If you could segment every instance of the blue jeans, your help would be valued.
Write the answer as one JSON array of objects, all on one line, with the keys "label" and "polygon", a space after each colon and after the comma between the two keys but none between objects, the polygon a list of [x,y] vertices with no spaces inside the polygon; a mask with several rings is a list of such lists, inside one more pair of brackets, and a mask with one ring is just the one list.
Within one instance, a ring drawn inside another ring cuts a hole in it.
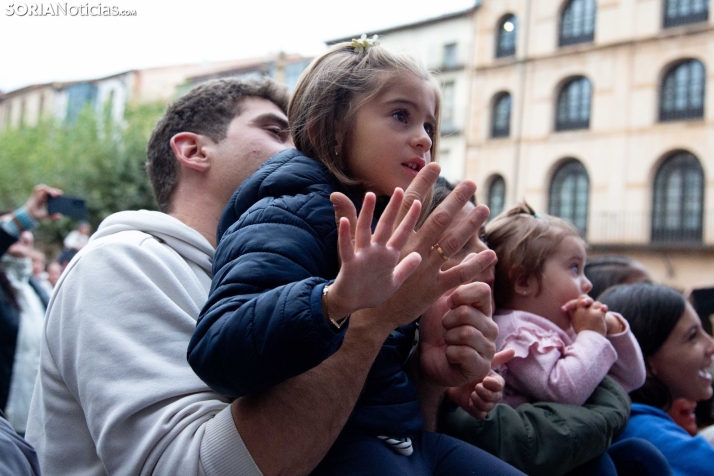
[{"label": "blue jeans", "polygon": [[439,433],[423,432],[411,436],[414,452],[409,456],[399,455],[378,438],[370,435],[348,432],[339,437],[324,459],[311,475],[316,476],[329,476],[333,475],[348,476],[358,475],[369,476],[449,476],[472,475],[505,476],[523,476],[523,473],[499,459],[476,447],[451,437]]}]

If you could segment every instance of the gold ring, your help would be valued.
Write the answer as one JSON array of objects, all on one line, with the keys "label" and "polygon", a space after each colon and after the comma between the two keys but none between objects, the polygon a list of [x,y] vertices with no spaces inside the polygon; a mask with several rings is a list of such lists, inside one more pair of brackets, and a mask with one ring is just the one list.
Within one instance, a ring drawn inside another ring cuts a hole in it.
[{"label": "gold ring", "polygon": [[448,261],[450,259],[445,253],[438,243],[431,248],[436,250],[444,261]]}]

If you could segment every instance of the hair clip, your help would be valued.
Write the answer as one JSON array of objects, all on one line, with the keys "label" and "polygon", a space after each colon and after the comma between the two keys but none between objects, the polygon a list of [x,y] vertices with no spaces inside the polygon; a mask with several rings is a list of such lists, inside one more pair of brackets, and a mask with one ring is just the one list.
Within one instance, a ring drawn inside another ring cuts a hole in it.
[{"label": "hair clip", "polygon": [[380,44],[377,33],[370,39],[369,37],[368,39],[366,34],[362,34],[360,39],[352,39],[351,45],[356,53],[360,53],[367,52],[370,47],[377,46]]},{"label": "hair clip", "polygon": [[533,216],[535,218],[539,218],[542,216],[538,213],[534,213]]}]

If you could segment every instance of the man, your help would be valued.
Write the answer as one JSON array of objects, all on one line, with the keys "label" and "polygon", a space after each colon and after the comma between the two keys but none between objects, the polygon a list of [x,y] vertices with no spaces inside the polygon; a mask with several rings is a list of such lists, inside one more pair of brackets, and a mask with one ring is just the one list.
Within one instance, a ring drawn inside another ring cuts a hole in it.
[{"label": "man", "polygon": [[[419,310],[447,290],[469,281],[492,257],[474,261],[458,281],[439,278],[440,257],[430,249],[474,190],[473,184],[464,185],[411,240],[409,247],[431,257],[410,279],[433,280],[433,296],[411,296],[407,290],[398,297],[400,302],[387,302],[383,308],[355,313],[341,349],[319,366],[262,394],[232,402],[213,392],[193,374],[186,360],[186,349],[209,290],[216,229],[222,209],[236,188],[270,156],[290,146],[285,113],[288,95],[270,79],[244,81],[223,79],[196,87],[168,108],[149,141],[147,168],[161,212],[121,212],[107,218],[60,278],[48,311],[42,349],[41,374],[34,393],[27,438],[37,448],[44,474],[245,474],[306,474],[316,466],[335,440],[353,408],[372,363],[393,326],[375,315],[416,318]],[[488,323],[488,309],[478,309],[465,302],[455,302],[453,308],[461,308],[470,330],[463,332],[464,346],[471,348],[478,332],[474,324]],[[456,227],[442,244],[444,253],[454,254],[485,219],[484,213]],[[416,180],[407,202],[423,197],[438,175],[437,165],[424,170]],[[423,384],[432,428],[438,399],[444,389],[427,383]],[[484,360],[467,352],[455,362],[467,375]],[[484,300],[481,295],[463,301]]]}]

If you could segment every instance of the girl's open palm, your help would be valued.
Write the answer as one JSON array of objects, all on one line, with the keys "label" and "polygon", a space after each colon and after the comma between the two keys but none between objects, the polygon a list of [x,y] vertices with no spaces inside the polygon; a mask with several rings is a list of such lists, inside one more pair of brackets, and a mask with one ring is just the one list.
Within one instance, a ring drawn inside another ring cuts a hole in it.
[{"label": "girl's open palm", "polygon": [[371,227],[376,200],[375,195],[370,192],[366,194],[361,211],[357,219],[353,242],[350,221],[346,218],[340,218],[338,232],[338,243],[341,262],[341,268],[335,281],[328,294],[330,315],[334,317],[342,317],[358,310],[377,306],[387,300],[416,269],[421,261],[419,253],[413,252],[400,261],[400,252],[411,235],[418,219],[421,208],[420,202],[416,201],[412,204],[406,217],[395,230],[394,226],[404,195],[403,190],[396,188],[373,233]]}]

